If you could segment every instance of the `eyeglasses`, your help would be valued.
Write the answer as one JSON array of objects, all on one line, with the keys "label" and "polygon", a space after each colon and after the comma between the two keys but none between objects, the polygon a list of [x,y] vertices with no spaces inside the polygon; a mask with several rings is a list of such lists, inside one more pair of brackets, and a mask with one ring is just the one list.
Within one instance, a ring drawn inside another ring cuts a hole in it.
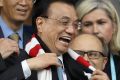
[{"label": "eyeglasses", "polygon": [[88,57],[90,59],[97,59],[101,57],[105,57],[105,56],[102,52],[98,51],[86,51],[74,50],[74,51],[82,56],[84,56],[86,53]]},{"label": "eyeglasses", "polygon": [[73,26],[75,30],[80,30],[81,28],[81,21],[78,19],[74,21],[72,21],[69,17],[65,16],[59,19],[56,19],[45,16],[41,16],[47,19],[55,20],[59,22],[59,24],[66,28],[68,28],[72,23],[72,27]]}]

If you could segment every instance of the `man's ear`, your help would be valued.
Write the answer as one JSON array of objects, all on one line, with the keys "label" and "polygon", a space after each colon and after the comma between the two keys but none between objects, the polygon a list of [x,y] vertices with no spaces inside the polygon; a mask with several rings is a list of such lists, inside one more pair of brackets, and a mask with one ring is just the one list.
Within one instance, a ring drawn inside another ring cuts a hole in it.
[{"label": "man's ear", "polygon": [[103,71],[104,69],[106,64],[108,60],[107,56],[106,58],[105,56],[103,63]]},{"label": "man's ear", "polygon": [[0,0],[0,7],[4,6],[3,5],[3,0]]},{"label": "man's ear", "polygon": [[44,19],[41,17],[37,17],[36,22],[37,30],[38,32],[42,32],[43,22],[44,24]]}]

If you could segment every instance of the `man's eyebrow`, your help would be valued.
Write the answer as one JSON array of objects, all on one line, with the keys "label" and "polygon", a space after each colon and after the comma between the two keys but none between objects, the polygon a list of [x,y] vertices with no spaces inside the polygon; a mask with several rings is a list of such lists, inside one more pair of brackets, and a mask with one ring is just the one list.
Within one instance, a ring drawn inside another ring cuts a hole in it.
[{"label": "man's eyebrow", "polygon": [[70,17],[66,16],[62,16],[61,19],[66,19],[70,20]]}]

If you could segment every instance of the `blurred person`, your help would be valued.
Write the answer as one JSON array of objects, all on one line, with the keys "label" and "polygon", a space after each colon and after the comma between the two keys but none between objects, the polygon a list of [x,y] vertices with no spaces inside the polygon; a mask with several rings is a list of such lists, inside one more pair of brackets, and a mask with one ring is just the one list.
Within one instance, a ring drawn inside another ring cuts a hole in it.
[{"label": "blurred person", "polygon": [[107,58],[108,52],[108,48],[105,42],[106,41],[104,41],[101,39],[100,39],[96,36],[88,34],[81,34],[78,36],[71,42],[70,47],[70,48],[76,52],[77,53],[81,55],[79,56],[81,56],[87,61],[94,67],[96,68],[96,71],[93,72],[92,76],[88,77],[91,79],[89,80],[109,80],[109,79],[106,73],[102,71],[105,67],[105,63],[106,64],[108,59]]},{"label": "blurred person", "polygon": [[[1,15],[0,16],[0,56],[1,54],[0,61],[0,79],[3,80],[18,80],[23,79],[27,76],[24,75],[25,70],[25,66],[24,68],[21,67],[25,64],[22,63],[23,60],[27,58],[27,54],[23,51],[25,44],[31,36],[29,32],[27,31],[29,28],[23,25],[24,21],[29,17],[31,10],[32,12],[33,0],[0,0]],[[16,40],[9,36],[13,35],[11,34],[16,34]]]},{"label": "blurred person", "polygon": [[[0,48],[1,55],[4,57],[2,58],[4,58],[8,57],[11,53],[16,52],[18,52],[18,46],[19,45],[20,48],[23,49],[23,45],[24,41],[23,40],[25,29],[26,31],[26,27],[24,27],[23,26],[24,21],[27,19],[32,9],[33,2],[32,0],[28,1],[24,0],[20,1],[19,0],[17,1],[11,0],[9,3],[8,0],[1,0],[0,2],[1,10],[0,23],[1,21],[0,26],[0,38],[2,38],[6,40],[1,40],[2,43],[3,41],[6,45],[3,45],[3,47],[4,48]],[[18,34],[20,39],[19,40],[18,45],[17,44],[16,42],[8,39],[5,38],[7,38],[12,34],[14,33],[17,33]],[[7,55],[3,53],[8,53],[8,55]],[[11,46],[12,47],[8,47],[7,46]],[[6,46],[6,47],[5,48],[4,46]],[[25,28],[24,30],[23,28],[24,28]],[[5,49],[7,50],[4,50]]]},{"label": "blurred person", "polygon": [[111,80],[119,80],[120,78],[120,67],[119,69],[120,63],[120,57],[117,55],[119,55],[118,51],[120,50],[120,22],[118,14],[112,3],[111,4],[110,0],[85,0],[80,4],[78,1],[77,6],[77,10],[78,16],[81,21],[81,29],[82,27],[81,32],[86,33],[93,34],[99,37],[105,39],[103,40],[107,40],[106,41],[109,46],[109,52],[108,61],[105,68],[105,72],[107,73]]}]

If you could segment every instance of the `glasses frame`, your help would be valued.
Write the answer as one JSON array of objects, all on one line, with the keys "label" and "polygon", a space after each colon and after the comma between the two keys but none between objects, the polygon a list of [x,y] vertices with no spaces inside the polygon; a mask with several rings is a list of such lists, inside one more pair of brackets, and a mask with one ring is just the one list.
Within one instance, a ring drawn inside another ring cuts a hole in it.
[{"label": "glasses frame", "polygon": [[[74,21],[69,21],[67,24],[68,25],[64,25],[64,21],[63,23],[62,19],[59,19],[51,18],[47,16],[40,16],[47,19],[55,20],[59,22],[60,24],[61,22],[61,25],[66,26],[66,27],[67,29],[71,22],[72,22],[72,26],[74,26],[74,27],[78,32],[81,28],[81,21],[78,19]],[[77,27],[76,29],[75,22],[78,22]]]},{"label": "glasses frame", "polygon": [[[82,56],[84,56],[86,53],[89,59],[99,59],[102,55],[102,57],[106,57],[103,52],[97,51],[92,51],[94,50],[88,51],[84,51],[78,50],[74,50],[74,51]],[[90,53],[93,53],[91,52],[96,52],[100,54],[99,56],[95,57],[91,56],[93,57],[90,57]]]}]

